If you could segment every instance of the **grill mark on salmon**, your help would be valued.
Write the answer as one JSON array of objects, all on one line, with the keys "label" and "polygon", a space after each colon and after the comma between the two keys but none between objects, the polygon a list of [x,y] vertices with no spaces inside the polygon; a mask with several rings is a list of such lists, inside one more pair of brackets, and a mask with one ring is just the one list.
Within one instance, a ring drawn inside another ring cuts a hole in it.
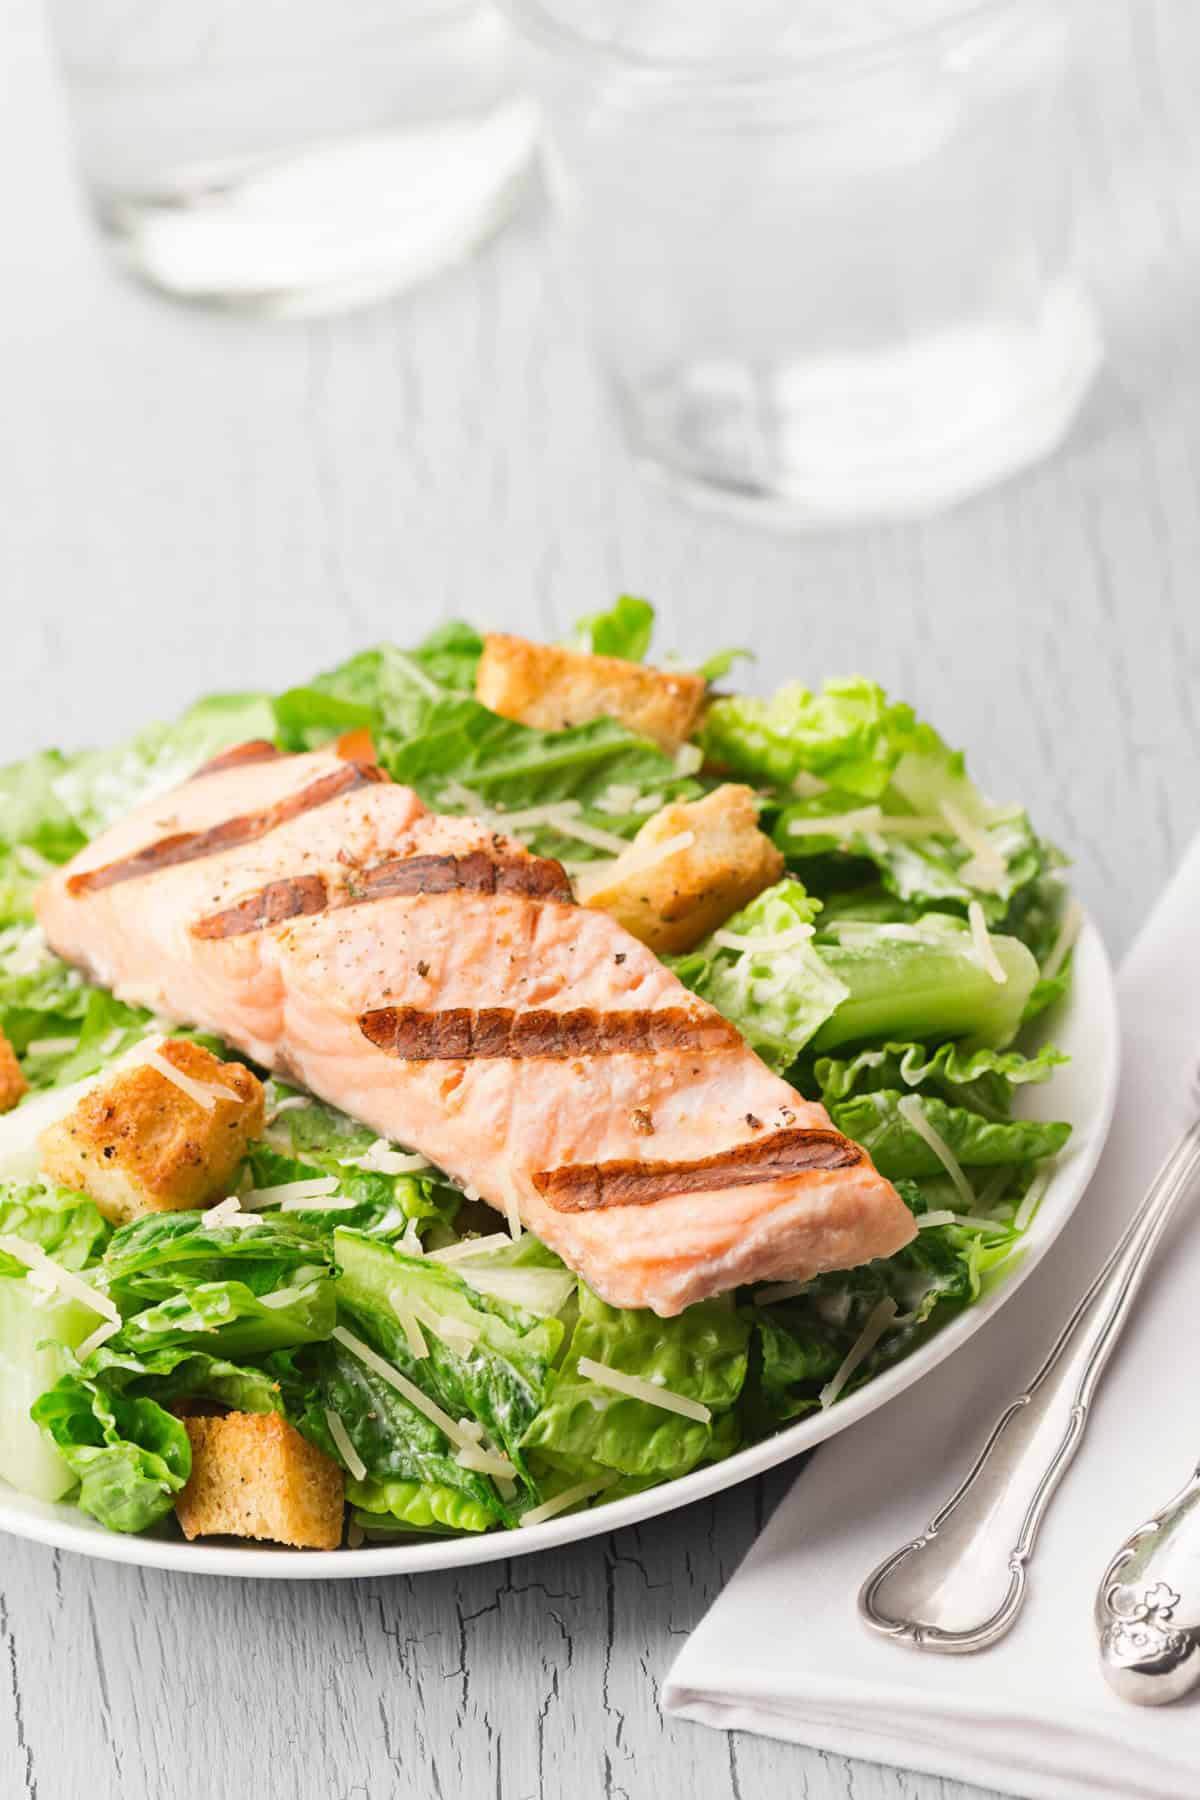
[{"label": "grill mark on salmon", "polygon": [[454,1008],[438,1011],[407,1007],[386,1007],[362,1013],[357,1021],[364,1036],[379,1050],[402,1061],[568,1058],[591,1055],[646,1054],[669,1051],[710,1052],[739,1047],[741,1041],[734,1027],[718,1016],[700,1016],[681,1007],[603,1012],[593,1008],[567,1010],[495,1008]]},{"label": "grill mark on salmon", "polygon": [[358,787],[388,780],[384,772],[373,765],[348,762],[334,771],[259,812],[236,816],[202,831],[184,831],[155,840],[133,855],[100,867],[74,873],[67,878],[67,891],[74,896],[95,892],[115,884],[155,874],[161,870],[240,847],[262,837],[279,826]]},{"label": "grill mark on salmon", "polygon": [[201,918],[189,928],[195,936],[208,940],[225,938],[260,930],[298,916],[310,916],[330,908],[341,908],[391,897],[468,893],[512,895],[533,899],[574,903],[570,882],[560,864],[550,859],[497,860],[480,851],[465,855],[441,854],[396,858],[349,877],[346,888],[332,896],[321,876],[303,876],[274,881],[228,908]]},{"label": "grill mark on salmon", "polygon": [[449,854],[431,854],[391,860],[365,872],[350,891],[347,904],[394,895],[442,894],[452,892],[511,895],[573,903],[571,883],[560,863],[548,858],[504,859],[477,850],[464,856]]},{"label": "grill mark on salmon", "polygon": [[648,1163],[629,1160],[570,1165],[534,1173],[533,1180],[538,1192],[558,1212],[587,1212],[618,1207],[647,1205],[678,1194],[713,1191],[750,1185],[811,1171],[833,1171],[851,1168],[866,1160],[860,1148],[837,1132],[802,1128],[779,1131],[726,1152],[689,1162]]},{"label": "grill mark on salmon", "polygon": [[313,915],[325,910],[328,904],[328,889],[322,876],[315,875],[280,880],[269,884],[231,907],[196,921],[190,928],[195,936],[205,940],[222,939],[263,929],[295,917]]},{"label": "grill mark on salmon", "polygon": [[266,738],[247,741],[231,747],[208,761],[195,771],[194,779],[229,769],[278,759],[283,753]]}]

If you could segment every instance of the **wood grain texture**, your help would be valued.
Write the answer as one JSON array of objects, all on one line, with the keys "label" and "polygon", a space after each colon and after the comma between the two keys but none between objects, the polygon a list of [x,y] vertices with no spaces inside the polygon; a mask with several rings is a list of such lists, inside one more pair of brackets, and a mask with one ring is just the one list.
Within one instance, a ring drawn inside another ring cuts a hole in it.
[{"label": "wood grain texture", "polygon": [[[686,510],[643,481],[621,452],[577,322],[547,269],[545,220],[530,215],[478,259],[422,292],[356,317],[275,328],[159,304],[110,273],[80,217],[35,0],[13,0],[0,24],[6,95],[0,121],[6,229],[0,244],[4,403],[0,416],[0,761],[45,741],[100,742],[219,686],[279,685],[384,634],[406,639],[453,612],[550,636],[624,587],[656,598],[676,648],[746,640],[767,654],[761,675],[870,670],[933,716],[996,794],[1034,800],[1039,825],[1074,853],[1080,891],[1120,951],[1200,820],[1200,358],[1193,327],[1200,246],[1200,129],[1193,100],[1200,13],[1184,0],[1139,0],[1136,26],[1109,0],[1089,10],[1093,76],[1077,97],[1090,259],[1111,316],[1112,365],[1072,444],[1056,462],[942,519],[911,527],[793,540]],[[688,1795],[690,1800],[743,1800],[782,1793],[814,1800],[967,1800],[961,1786],[662,1720],[657,1689],[673,1651],[730,1574],[788,1479],[787,1472],[609,1539],[464,1575],[322,1587],[184,1580],[83,1561],[6,1539],[0,1576],[0,1765],[4,1800],[203,1800],[218,1793],[363,1800]]]}]

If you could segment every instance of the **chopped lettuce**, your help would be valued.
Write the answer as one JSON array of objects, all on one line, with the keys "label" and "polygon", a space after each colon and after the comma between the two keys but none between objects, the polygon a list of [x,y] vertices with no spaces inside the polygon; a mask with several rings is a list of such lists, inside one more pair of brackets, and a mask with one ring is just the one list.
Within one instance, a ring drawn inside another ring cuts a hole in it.
[{"label": "chopped lettuce", "polygon": [[[563,1326],[556,1318],[538,1316],[470,1287],[450,1266],[412,1257],[341,1228],[335,1233],[335,1248],[342,1275],[338,1297],[341,1310],[362,1326],[373,1342],[387,1345],[385,1352],[454,1418],[471,1417],[478,1421],[529,1482],[521,1451],[523,1435],[544,1400],[551,1368],[563,1338]],[[418,1305],[428,1356],[414,1360],[395,1308],[406,1303]],[[453,1331],[456,1324],[474,1335],[467,1341]],[[440,1331],[432,1319],[445,1319],[449,1329]]]},{"label": "chopped lettuce", "polygon": [[839,1103],[859,1094],[885,1089],[920,1090],[952,1103],[966,1104],[985,1116],[998,1120],[1010,1116],[1016,1091],[1025,1085],[1045,1083],[1066,1059],[1053,1045],[1045,1045],[1030,1057],[1018,1051],[997,1051],[986,1048],[967,1049],[951,1041],[932,1049],[921,1043],[890,1043],[862,1050],[845,1059],[819,1058],[813,1071],[825,1104]]},{"label": "chopped lettuce", "polygon": [[484,1532],[497,1523],[494,1511],[460,1490],[433,1482],[388,1479],[380,1480],[369,1478],[347,1480],[346,1499],[355,1508],[354,1519],[368,1537],[383,1537],[416,1533],[434,1535]]},{"label": "chopped lettuce", "polygon": [[654,608],[643,599],[622,594],[609,610],[586,616],[577,621],[571,636],[572,647],[591,653],[619,658],[639,663],[644,661],[649,651],[655,620]]},{"label": "chopped lettuce", "polygon": [[697,1465],[713,1451],[715,1426],[602,1386],[579,1372],[579,1358],[587,1358],[708,1407],[714,1416],[729,1412],[738,1400],[746,1374],[749,1327],[743,1316],[724,1300],[697,1303],[675,1318],[663,1319],[648,1311],[610,1308],[581,1283],[579,1318],[565,1359],[547,1401],[526,1432],[523,1443],[561,1467],[581,1466],[586,1473],[597,1465],[633,1476],[674,1477]]},{"label": "chopped lettuce", "polygon": [[[343,1460],[328,1423],[332,1413],[340,1422],[372,1482],[401,1482],[452,1489],[471,1501],[498,1524],[510,1516],[491,1479],[459,1465],[453,1447],[434,1421],[336,1339],[298,1351],[278,1352],[266,1360],[267,1369],[279,1383],[287,1416],[298,1429],[335,1461]],[[378,1316],[366,1325],[357,1317],[350,1328],[413,1380],[412,1360],[398,1350],[390,1333],[377,1332]]]},{"label": "chopped lettuce", "polygon": [[86,1268],[100,1256],[112,1230],[93,1203],[85,1196],[51,1183],[0,1182],[0,1235],[13,1234],[38,1245],[64,1268],[75,1271]]},{"label": "chopped lettuce", "polygon": [[[59,1499],[71,1489],[76,1478],[69,1465],[30,1418],[30,1407],[62,1374],[66,1352],[86,1338],[98,1325],[97,1314],[79,1300],[37,1290],[22,1269],[0,1275],[0,1477],[22,1491],[47,1502]],[[10,1216],[4,1223],[4,1230],[18,1229],[17,1221]]]},{"label": "chopped lettuce", "polygon": [[79,1374],[66,1374],[39,1397],[30,1414],[79,1484],[75,1504],[111,1530],[138,1533],[165,1517],[191,1471],[191,1451],[186,1431],[180,1420],[149,1396],[127,1394],[118,1385]]},{"label": "chopped lettuce", "polygon": [[983,964],[964,925],[944,915],[931,914],[918,926],[839,922],[836,940],[817,937],[821,959],[848,993],[812,1041],[820,1052],[851,1044],[904,1039],[931,1041],[954,1037],[970,1038],[986,1046],[1003,1047],[1012,1041],[1022,1022],[1026,1004],[1038,977],[1037,965],[1024,945],[1014,939],[993,935],[991,945],[1006,978],[999,983]]},{"label": "chopped lettuce", "polygon": [[800,777],[810,777],[866,801],[880,798],[904,755],[911,751],[949,755],[931,727],[920,724],[909,706],[890,703],[883,689],[870,680],[856,677],[827,681],[817,694],[796,683],[783,686],[769,701],[741,695],[715,699],[706,716],[702,742],[708,759],[753,782],[788,788]]},{"label": "chopped lettuce", "polygon": [[[787,879],[766,890],[693,951],[666,961],[682,981],[730,1019],[769,1067],[782,1072],[794,1061],[802,1048],[848,996],[851,990],[833,973],[805,935],[820,907],[796,880]],[[754,948],[731,947],[718,941],[727,934],[759,941]],[[781,949],[773,946],[778,939],[788,940]]]},{"label": "chopped lettuce", "polygon": [[[938,1134],[959,1164],[967,1168],[1002,1166],[1039,1160],[1055,1155],[1065,1144],[1071,1132],[1069,1123],[1028,1119],[991,1120],[963,1106],[948,1105],[933,1094],[922,1095],[917,1102],[928,1125]],[[938,1175],[946,1165],[904,1114],[899,1104],[904,1097],[894,1089],[867,1092],[829,1106],[830,1115],[838,1129],[868,1150],[879,1171],[890,1178]]]}]

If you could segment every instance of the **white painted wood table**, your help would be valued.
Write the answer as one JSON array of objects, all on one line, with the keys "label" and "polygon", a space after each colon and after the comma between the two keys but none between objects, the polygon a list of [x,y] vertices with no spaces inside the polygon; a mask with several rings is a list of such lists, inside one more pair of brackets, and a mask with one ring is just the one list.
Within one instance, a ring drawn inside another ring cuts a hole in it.
[{"label": "white painted wood table", "polygon": [[[870,670],[933,716],[996,795],[1026,798],[1044,830],[1074,851],[1080,891],[1120,951],[1200,819],[1200,600],[1200,348],[1195,335],[1200,140],[1194,102],[1200,19],[1186,0],[1140,0],[1137,35],[1105,4],[1094,7],[1095,81],[1078,105],[1089,183],[1089,251],[1112,312],[1112,369],[1067,453],[1052,465],[936,523],[821,539],[774,537],[684,509],[641,481],[617,443],[575,321],[546,276],[544,219],[528,218],[473,263],[409,299],[337,321],[277,328],[171,307],[125,285],[103,264],[77,208],[36,0],[10,0],[0,24],[0,182],[4,196],[0,311],[0,760],[48,741],[105,740],[217,686],[279,686],[384,635],[406,641],[453,612],[552,635],[623,588],[655,597],[674,648],[753,642],[771,674]],[[671,1655],[737,1564],[789,1477],[780,1476],[573,1551],[421,1579],[295,1586],[184,1579],[84,1561],[8,1539],[0,1547],[0,1792],[6,1800],[202,1800],[218,1795],[417,1797],[658,1796],[714,1800],[784,1793],[875,1800],[966,1795],[952,1784],[662,1721],[657,1688]]]}]

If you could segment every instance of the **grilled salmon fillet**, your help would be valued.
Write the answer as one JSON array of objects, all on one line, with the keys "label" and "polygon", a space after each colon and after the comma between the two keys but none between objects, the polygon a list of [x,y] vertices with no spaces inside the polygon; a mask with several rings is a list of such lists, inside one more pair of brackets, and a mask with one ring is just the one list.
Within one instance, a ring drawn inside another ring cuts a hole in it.
[{"label": "grilled salmon fillet", "polygon": [[266,743],[241,746],[106,831],[43,884],[37,913],[50,946],[123,999],[217,1034],[255,1060],[434,1161],[467,1189],[521,1220],[609,1303],[670,1314],[746,1282],[810,1276],[894,1253],[915,1234],[909,1211],[863,1150],[834,1130],[826,1113],[767,1070],[723,1016],[685,989],[649,950],[604,913],[575,905],[562,867],[470,818],[438,816],[370,763],[370,745],[358,738],[309,754],[283,756]]}]

